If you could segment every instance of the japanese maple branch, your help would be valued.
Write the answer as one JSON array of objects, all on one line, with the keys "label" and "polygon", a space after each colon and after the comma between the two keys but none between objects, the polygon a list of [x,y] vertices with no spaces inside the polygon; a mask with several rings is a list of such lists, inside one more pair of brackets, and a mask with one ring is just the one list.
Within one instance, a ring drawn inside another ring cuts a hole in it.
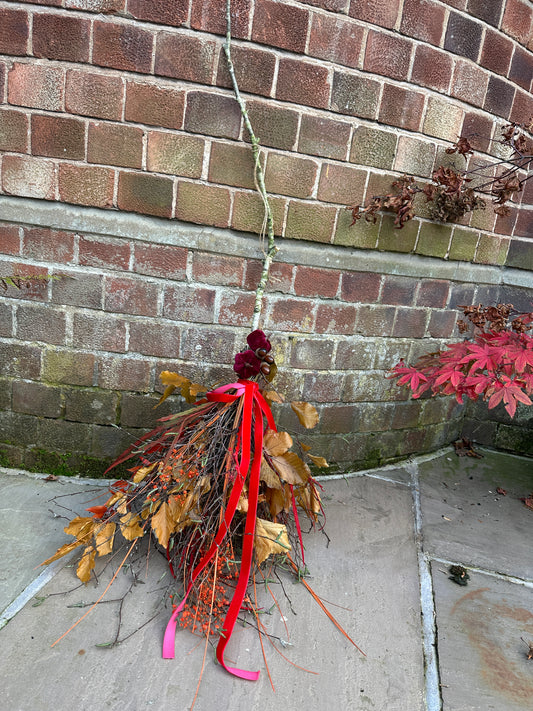
[{"label": "japanese maple branch", "polygon": [[278,249],[275,244],[274,238],[273,217],[264,182],[264,174],[260,160],[259,143],[251,124],[244,101],[241,96],[233,65],[231,54],[231,0],[226,0],[226,40],[224,44],[224,50],[235,96],[240,108],[246,128],[250,136],[254,163],[254,180],[255,186],[262,200],[264,208],[264,219],[261,234],[266,233],[268,239],[266,252],[264,256],[262,272],[256,290],[252,322],[252,330],[258,329],[261,315],[263,295],[268,279],[271,264]]}]

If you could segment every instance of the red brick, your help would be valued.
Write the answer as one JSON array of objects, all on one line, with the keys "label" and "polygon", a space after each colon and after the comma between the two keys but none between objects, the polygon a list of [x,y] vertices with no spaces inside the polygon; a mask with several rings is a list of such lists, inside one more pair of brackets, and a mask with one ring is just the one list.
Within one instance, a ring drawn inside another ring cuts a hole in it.
[{"label": "red brick", "polygon": [[15,62],[9,72],[8,79],[8,99],[10,104],[30,107],[53,111],[60,111],[63,107],[63,96],[64,72],[62,68],[39,65],[24,64]]},{"label": "red brick", "polygon": [[401,80],[405,80],[408,74],[413,43],[410,40],[400,37],[389,35],[379,31],[370,30],[367,39],[364,61],[364,69],[369,72],[382,75]]},{"label": "red brick", "polygon": [[138,279],[119,278],[109,277],[105,279],[104,294],[104,310],[113,312],[133,314],[143,316],[157,316],[158,287],[153,283]]},{"label": "red brick", "polygon": [[60,417],[62,412],[61,393],[61,389],[56,387],[50,387],[40,383],[19,381],[14,380],[13,383],[13,411],[50,418],[56,418]]},{"label": "red brick", "polygon": [[468,0],[468,13],[496,27],[499,27],[502,8],[505,0],[494,0],[488,4],[485,0]]},{"label": "red brick", "polygon": [[402,12],[402,19],[400,29],[401,33],[424,41],[434,45],[439,46],[445,22],[445,9],[436,3],[426,0],[405,0]]},{"label": "red brick", "polygon": [[330,88],[327,68],[300,60],[285,58],[281,58],[280,63],[276,91],[276,98],[283,101],[288,101],[318,108],[327,108],[329,104]]},{"label": "red brick", "polygon": [[500,32],[487,28],[481,55],[480,60],[480,64],[486,68],[501,75],[506,76],[508,71],[514,47],[513,43]]},{"label": "red brick", "polygon": [[66,331],[66,316],[63,311],[52,307],[37,306],[31,305],[19,305],[17,308],[17,329],[16,334],[18,339],[34,342],[38,341],[55,345],[62,345],[65,343]]},{"label": "red brick", "polygon": [[414,131],[418,130],[423,112],[424,99],[424,95],[413,90],[391,85],[385,85],[381,102],[381,106],[379,116],[379,120],[387,124]]},{"label": "red brick", "polygon": [[77,16],[67,16],[48,13],[37,13],[33,16],[32,39],[32,47],[34,56],[55,60],[59,60],[75,62],[87,62],[89,58],[90,22]]},{"label": "red brick", "polygon": [[79,261],[80,265],[87,266],[101,267],[109,269],[113,269],[128,270],[130,258],[130,244],[124,240],[89,236],[80,236],[79,241]]},{"label": "red brick", "polygon": [[412,305],[414,301],[415,290],[418,282],[412,278],[386,275],[384,279],[381,297],[382,304],[399,305]]},{"label": "red brick", "polygon": [[140,128],[116,124],[104,123],[89,123],[87,158],[88,162],[134,168],[142,168],[143,132]]},{"label": "red brick", "polygon": [[12,376],[17,379],[26,378],[36,380],[40,378],[41,362],[41,353],[42,349],[39,347],[24,345],[13,343],[0,343],[0,375],[8,376]]},{"label": "red brick", "polygon": [[239,137],[241,122],[241,114],[238,104],[232,97],[197,91],[192,91],[187,94],[187,105],[184,126],[185,130],[197,133],[220,137],[231,138],[235,139]]},{"label": "red brick", "polygon": [[338,290],[340,278],[340,273],[334,270],[300,266],[296,270],[296,275],[294,283],[294,291],[297,296],[302,296],[326,298],[335,298]]},{"label": "red brick", "polygon": [[490,140],[492,136],[493,120],[481,114],[470,112],[465,114],[461,135],[467,137],[472,145],[476,150],[487,151],[490,144]]},{"label": "red brick", "polygon": [[23,153],[27,152],[28,138],[28,128],[29,124],[27,115],[21,112],[8,109],[0,109],[0,151],[9,151]]},{"label": "red brick", "polygon": [[381,87],[379,83],[364,76],[335,71],[332,90],[331,103],[332,111],[364,118],[376,119],[378,109]]},{"label": "red brick", "polygon": [[451,56],[447,53],[436,50],[426,45],[418,45],[416,51],[410,79],[413,83],[443,92],[446,92],[449,86],[453,68],[453,62]]},{"label": "red brick", "polygon": [[207,288],[184,285],[174,285],[165,288],[164,297],[163,315],[167,318],[175,320],[193,323],[214,323],[214,318],[215,290]]},{"label": "red brick", "polygon": [[236,257],[198,252],[193,255],[193,280],[204,283],[229,286],[241,286],[243,281],[245,263],[243,259]]},{"label": "red brick", "polygon": [[352,17],[386,28],[392,29],[395,25],[398,14],[400,0],[366,0],[363,2],[360,0],[351,0],[349,14]]},{"label": "red brick", "polygon": [[392,333],[393,337],[421,338],[425,335],[425,329],[427,313],[427,309],[417,309],[399,308],[397,311],[396,319]]},{"label": "red brick", "polygon": [[182,125],[184,113],[185,95],[184,91],[153,84],[146,84],[132,81],[127,83],[126,94],[125,120],[140,123],[178,130]]},{"label": "red brick", "polygon": [[203,84],[211,84],[212,80],[217,46],[215,42],[198,37],[181,34],[173,34],[162,32],[157,35],[155,62],[155,74]]},{"label": "red brick", "polygon": [[516,47],[513,57],[508,77],[510,81],[514,82],[524,89],[529,91],[533,75],[533,54],[531,51],[527,51],[519,47]]},{"label": "red brick", "polygon": [[52,282],[52,302],[54,303],[78,306],[85,308],[102,309],[102,299],[103,277],[98,274],[81,274],[78,272],[63,270],[54,272],[62,278]]},{"label": "red brick", "polygon": [[297,300],[284,297],[272,302],[270,298],[268,302],[272,303],[272,307],[266,323],[267,328],[285,331],[306,332],[312,332],[314,329],[314,316],[312,307],[308,301],[304,300]]},{"label": "red brick", "polygon": [[526,45],[530,37],[533,10],[530,5],[520,0],[507,0],[501,26],[501,28],[504,32],[520,42],[521,44]]},{"label": "red brick", "polygon": [[[518,209],[514,208],[510,208],[509,214],[505,216],[497,216],[496,221],[494,227],[494,232],[499,234],[506,235],[512,235],[514,229],[518,214]],[[481,246],[481,240],[480,243]]]},{"label": "red brick", "polygon": [[[252,100],[247,102],[247,111],[255,134],[261,145],[286,150],[292,150],[295,144],[298,127],[298,113],[292,110],[271,105],[265,102]],[[249,140],[248,133],[245,131],[245,140]]]},{"label": "red brick", "polygon": [[182,327],[167,323],[148,321],[139,321],[137,320],[130,323],[129,351],[137,352],[146,355],[150,355],[167,358],[177,358],[179,354],[179,349]]},{"label": "red brick", "polygon": [[396,309],[392,306],[361,306],[358,310],[357,327],[355,332],[365,336],[387,336],[391,334]]},{"label": "red brick", "polygon": [[172,179],[141,173],[120,172],[119,179],[117,205],[119,209],[163,217],[170,217],[172,213],[173,183]]},{"label": "red brick", "polygon": [[149,171],[164,173],[183,177],[198,178],[202,175],[204,148],[204,139],[187,135],[154,131],[150,131],[148,135],[147,156],[147,167]]},{"label": "red brick", "polygon": [[252,33],[252,40],[261,43],[295,52],[304,53],[309,19],[309,12],[304,8],[286,5],[268,0],[256,0]]},{"label": "red brick", "polygon": [[15,195],[46,199],[51,200],[55,198],[55,185],[56,181],[54,164],[50,161],[24,156],[5,155],[2,160],[2,188],[6,193]]},{"label": "red brick", "polygon": [[301,3],[315,7],[317,7],[334,12],[342,12],[346,13],[350,0],[300,0]]},{"label": "red brick", "polygon": [[179,181],[176,208],[176,218],[191,222],[222,227],[228,227],[231,201],[229,190],[223,188],[183,181]]},{"label": "red brick", "polygon": [[74,256],[74,233],[53,230],[46,228],[26,228],[24,231],[23,242],[23,256],[45,261],[66,263],[72,261]]},{"label": "red brick", "polygon": [[162,245],[136,242],[134,246],[134,261],[133,270],[138,273],[166,279],[179,280],[186,280],[187,256],[188,252],[185,248],[172,245]]},{"label": "red brick", "polygon": [[350,67],[357,67],[364,36],[364,28],[342,17],[323,14],[313,14],[308,51],[309,55]]},{"label": "red brick", "polygon": [[416,301],[416,306],[423,306],[435,308],[444,308],[446,305],[449,293],[449,282],[442,280],[437,280],[423,279],[420,286]]},{"label": "red brick", "polygon": [[252,319],[255,301],[255,294],[224,291],[221,297],[218,319],[218,324],[230,325],[236,327],[249,327],[251,323]]},{"label": "red brick", "polygon": [[433,338],[449,338],[454,334],[456,317],[456,313],[453,311],[432,311],[430,317],[428,328],[429,335]]},{"label": "red brick", "polygon": [[0,54],[15,55],[25,55],[27,52],[27,47],[29,34],[28,15],[26,11],[16,9],[0,8]]},{"label": "red brick", "polygon": [[470,18],[460,14],[451,12],[449,16],[444,41],[444,48],[451,52],[465,57],[475,62],[478,58],[483,32],[483,26]]},{"label": "red brick", "polygon": [[[225,143],[213,142],[211,146],[208,178],[209,182],[248,188],[253,189],[255,184],[254,179],[254,160],[251,147],[232,143]],[[264,164],[264,160],[260,161]]]},{"label": "red brick", "polygon": [[[231,47],[231,52],[235,75],[240,91],[270,97],[276,65],[276,58],[270,51],[264,51],[254,47],[239,46],[235,45]],[[218,86],[232,88],[231,78],[228,70],[226,57],[223,49],[221,47],[219,55],[217,78],[216,82]]]},{"label": "red brick", "polygon": [[357,310],[355,306],[331,303],[333,304],[319,304],[317,309],[316,324],[315,330],[319,333],[330,333],[353,334],[356,320]]},{"label": "red brick", "polygon": [[166,2],[166,0],[128,0],[128,12],[137,19],[164,25],[179,26],[186,22],[189,5],[189,0],[175,0],[171,3]]},{"label": "red brick", "polygon": [[[271,266],[268,280],[266,290],[270,292],[275,292],[290,293],[292,290],[293,278],[296,267],[282,262],[274,261]],[[244,287],[246,290],[255,291],[259,282],[263,266],[261,261],[256,260],[247,260],[246,274],[244,281]]]},{"label": "red brick", "polygon": [[[63,7],[70,9],[77,9],[97,13],[110,14],[125,10],[126,0],[63,0]],[[62,4],[53,0],[53,2],[44,4]]]},{"label": "red brick", "polygon": [[298,146],[299,153],[322,156],[345,161],[351,133],[350,125],[348,123],[310,115],[304,113],[302,116]]},{"label": "red brick", "polygon": [[151,67],[154,38],[151,32],[131,24],[121,24],[105,21],[95,21],[93,32],[93,63],[99,65],[127,71],[132,71],[149,74]]},{"label": "red brick", "polygon": [[300,338],[293,341],[291,347],[290,364],[292,368],[299,368],[308,369],[311,367],[321,370],[326,370],[332,368],[333,346],[333,342],[329,339],[319,340],[315,338]]},{"label": "red brick", "polygon": [[7,266],[7,274],[11,276],[28,277],[24,282],[23,288],[19,290],[13,289],[10,295],[12,299],[44,302],[48,302],[48,289],[49,279],[47,279],[49,273],[48,268],[26,263],[18,263],[4,262],[1,266]]},{"label": "red brick", "polygon": [[331,373],[309,373],[305,375],[303,391],[309,400],[315,402],[337,402],[341,399],[344,380],[343,374]]},{"label": "red brick", "polygon": [[[218,34],[225,35],[227,30],[226,25],[226,5],[218,0],[194,0],[191,12],[191,27],[197,30]],[[248,31],[249,18],[251,7],[251,0],[233,0],[231,6],[231,31],[232,37],[239,38],[248,38]]]},{"label": "red brick", "polygon": [[19,255],[21,251],[21,230],[18,226],[6,224],[0,224],[0,251],[2,254]]},{"label": "red brick", "polygon": [[477,106],[482,106],[484,101],[488,84],[489,74],[470,62],[459,60],[456,63],[451,88],[451,95],[456,98]]},{"label": "red brick", "polygon": [[516,223],[514,230],[514,235],[521,237],[527,237],[531,238],[533,235],[533,210],[528,210],[523,209],[518,211],[518,215]]},{"label": "red brick", "polygon": [[69,203],[105,208],[113,206],[114,172],[109,168],[62,163],[59,166],[59,194],[62,201]]},{"label": "red brick", "polygon": [[515,95],[515,88],[512,84],[508,83],[501,79],[492,75],[489,80],[486,96],[483,108],[489,112],[493,113],[506,119],[509,118]]},{"label": "red brick", "polygon": [[345,205],[350,205],[361,203],[363,199],[367,174],[366,171],[334,163],[324,163],[322,167],[318,191],[318,200],[326,202],[330,202]]},{"label": "red brick", "polygon": [[132,357],[123,358],[117,357],[103,357],[98,360],[98,383],[99,387],[110,389],[123,390],[139,392],[145,392],[149,389],[151,368],[150,363],[146,361],[132,358]]},{"label": "red brick", "polygon": [[[519,123],[528,123],[529,119],[533,117],[533,98],[531,94],[517,90],[515,94],[510,116],[510,120]],[[529,151],[530,155],[531,151]]]},{"label": "red brick", "polygon": [[81,160],[85,157],[85,126],[82,121],[72,118],[33,114],[31,121],[31,150],[34,155],[53,157],[57,158]]},{"label": "red brick", "polygon": [[314,188],[318,166],[314,161],[290,155],[269,153],[265,174],[265,185],[267,192],[301,198],[310,197]]},{"label": "red brick", "polygon": [[106,316],[102,314],[95,315],[91,315],[80,313],[75,313],[73,320],[73,341],[78,348],[83,348],[93,350],[100,350],[114,352],[125,352],[126,348],[126,322],[114,316]]},{"label": "red brick", "polygon": [[124,89],[123,80],[120,78],[70,69],[67,73],[65,97],[65,108],[71,113],[105,119],[121,120],[122,116]]},{"label": "red brick", "polygon": [[209,328],[210,329],[194,327],[187,329],[183,335],[182,342],[182,357],[187,360],[197,361],[199,360],[211,362],[233,364],[234,353],[235,349],[235,336],[229,329]]}]

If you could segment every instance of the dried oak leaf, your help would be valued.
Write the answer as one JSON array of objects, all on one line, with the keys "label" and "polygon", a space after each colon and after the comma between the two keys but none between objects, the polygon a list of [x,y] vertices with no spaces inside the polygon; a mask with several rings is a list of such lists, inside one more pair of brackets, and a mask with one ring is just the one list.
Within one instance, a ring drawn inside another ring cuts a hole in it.
[{"label": "dried oak leaf", "polygon": [[257,564],[259,565],[271,555],[278,554],[284,554],[291,550],[291,546],[288,537],[285,525],[257,518],[254,539],[254,551]]},{"label": "dried oak leaf", "polygon": [[291,408],[296,414],[301,424],[308,429],[314,428],[317,424],[319,420],[319,416],[317,410],[309,402],[295,401],[291,403]]}]

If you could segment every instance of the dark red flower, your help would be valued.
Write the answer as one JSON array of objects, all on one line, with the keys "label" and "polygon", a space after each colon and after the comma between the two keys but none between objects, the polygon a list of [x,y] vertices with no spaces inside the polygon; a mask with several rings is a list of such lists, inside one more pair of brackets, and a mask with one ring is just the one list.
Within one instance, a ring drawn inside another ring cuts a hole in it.
[{"label": "dark red flower", "polygon": [[249,378],[259,373],[261,365],[261,361],[255,354],[254,350],[246,350],[245,352],[237,353],[235,357],[234,370],[241,378]]},{"label": "dark red flower", "polygon": [[259,349],[263,349],[267,351],[267,352],[271,350],[271,343],[266,337],[265,333],[262,330],[258,329],[249,334],[247,337],[247,342],[251,350],[255,351]]}]

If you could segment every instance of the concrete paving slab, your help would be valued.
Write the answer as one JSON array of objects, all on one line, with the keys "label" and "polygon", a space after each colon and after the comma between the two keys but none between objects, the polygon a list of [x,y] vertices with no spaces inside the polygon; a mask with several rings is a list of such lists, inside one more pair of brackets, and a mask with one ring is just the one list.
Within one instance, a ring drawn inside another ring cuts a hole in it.
[{"label": "concrete paving slab", "polygon": [[[292,662],[317,672],[318,676],[295,669],[266,643],[265,650],[275,689],[273,693],[266,675],[256,632],[250,628],[237,627],[227,657],[245,669],[263,669],[258,683],[234,679],[213,663],[213,649],[208,649],[205,673],[194,710],[199,711],[268,711],[281,708],[298,711],[303,708],[369,711],[422,711],[425,707],[418,576],[410,489],[403,485],[364,477],[324,482],[329,548],[320,532],[306,537],[307,562],[313,576],[309,582],[322,597],[347,609],[330,608],[367,656],[363,657],[340,635],[302,586],[288,581],[286,589],[297,615],[290,613],[278,585],[276,592],[288,621],[292,645],[282,651]],[[112,571],[110,566],[100,575],[98,588],[92,582],[67,594],[48,597],[39,607],[26,606],[0,633],[0,664],[3,671],[2,694],[6,708],[22,711],[61,711],[102,709],[140,711],[144,709],[191,708],[202,661],[202,649],[188,630],[177,633],[175,660],[161,660],[161,642],[168,610],[117,647],[108,650],[94,646],[113,638],[117,621],[117,603],[101,604],[53,649],[50,644],[85,612],[67,605],[96,600]],[[160,576],[166,571],[165,562],[154,552],[144,585],[139,585],[127,596],[123,613],[126,634],[150,619],[162,597]],[[73,568],[64,567],[40,593],[41,597],[77,586]],[[279,611],[263,616],[270,632],[287,638]],[[127,585],[129,576],[121,573],[117,579],[119,586]],[[54,552],[56,542],[48,539],[48,555]],[[107,597],[117,598],[117,590],[112,588]]]},{"label": "concrete paving slab", "polygon": [[[518,577],[533,579],[533,558],[531,554],[531,534],[533,523],[533,512],[518,499],[530,494],[533,489],[533,460],[481,449],[482,459],[456,456],[452,451],[436,459],[419,464],[424,548],[432,556]],[[505,496],[495,493],[498,486],[507,491]]]},{"label": "concrete paving slab", "polygon": [[533,691],[533,660],[527,660],[528,647],[520,638],[533,641],[533,588],[471,571],[468,586],[462,587],[449,580],[440,563],[434,563],[432,569],[436,602],[439,658],[443,703],[443,711],[523,711],[532,707]]}]

